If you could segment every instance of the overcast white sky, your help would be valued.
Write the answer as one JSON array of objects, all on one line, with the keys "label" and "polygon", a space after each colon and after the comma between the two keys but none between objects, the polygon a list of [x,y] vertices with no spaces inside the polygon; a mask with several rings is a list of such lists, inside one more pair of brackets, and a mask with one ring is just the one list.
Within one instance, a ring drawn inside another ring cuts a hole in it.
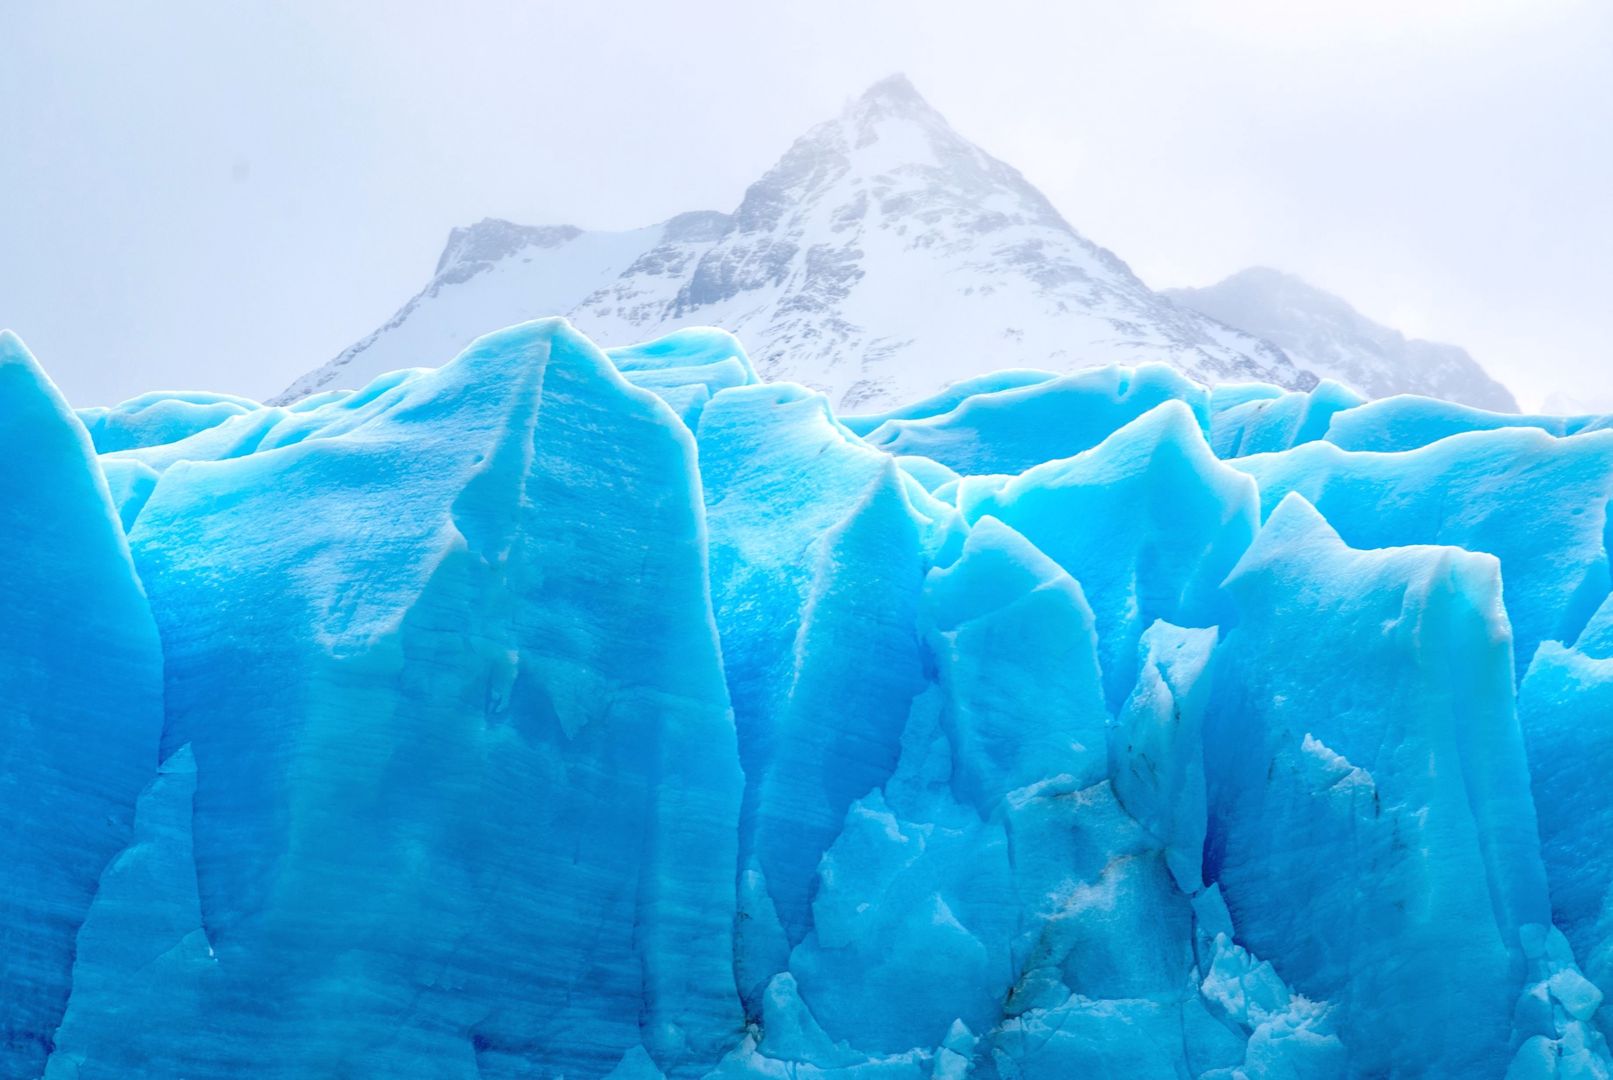
[{"label": "overcast white sky", "polygon": [[202,387],[266,397],[373,329],[426,281],[450,227],[486,216],[607,228],[639,226],[691,208],[727,209],[797,135],[883,75],[900,70],[967,136],[1021,169],[1085,235],[1113,249],[1153,286],[1203,284],[1255,262],[1296,272],[1407,332],[1462,344],[1531,406],[1552,391],[1613,402],[1613,4],[1603,0],[1351,0],[881,2],[877,0],[501,3],[0,1],[0,323],[18,330],[76,404],[108,403],[150,388]]}]

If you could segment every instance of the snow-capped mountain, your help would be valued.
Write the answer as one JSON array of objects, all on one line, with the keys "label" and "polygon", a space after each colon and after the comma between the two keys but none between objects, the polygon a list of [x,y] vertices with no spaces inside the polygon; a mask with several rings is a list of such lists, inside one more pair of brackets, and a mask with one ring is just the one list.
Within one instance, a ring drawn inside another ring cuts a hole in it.
[{"label": "snow-capped mountain", "polygon": [[899,75],[877,83],[836,117],[805,134],[746,194],[734,213],[691,212],[647,228],[621,232],[587,231],[569,226],[525,227],[494,219],[453,231],[432,281],[381,328],[287,389],[284,399],[363,382],[384,370],[440,364],[481,333],[530,318],[561,313],[603,345],[620,345],[690,325],[714,325],[740,335],[763,377],[797,381],[824,390],[839,408],[854,409],[897,404],[980,372],[1018,366],[1065,370],[1110,363],[1164,360],[1207,382],[1261,380],[1304,389],[1316,378],[1266,342],[1172,303],[1143,284],[1118,257],[1079,235],[1019,172],[965,140]]},{"label": "snow-capped mountain", "polygon": [[1241,271],[1210,287],[1166,290],[1166,294],[1185,307],[1277,344],[1298,366],[1346,384],[1373,398],[1413,392],[1497,411],[1516,412],[1519,406],[1511,393],[1459,346],[1406,338],[1402,333],[1370,320],[1341,299],[1294,276],[1260,266]]}]

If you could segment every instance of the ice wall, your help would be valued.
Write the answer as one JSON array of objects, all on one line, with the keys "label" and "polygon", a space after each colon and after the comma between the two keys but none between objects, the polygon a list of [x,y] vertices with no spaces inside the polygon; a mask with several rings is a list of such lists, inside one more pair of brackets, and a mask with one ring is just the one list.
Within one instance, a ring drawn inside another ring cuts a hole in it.
[{"label": "ice wall", "polygon": [[0,480],[0,522],[9,546],[0,566],[0,799],[5,828],[0,828],[0,1074],[37,1077],[42,1071],[70,998],[76,935],[94,899],[98,877],[130,839],[136,798],[155,773],[163,721],[162,656],[158,633],[108,489],[87,434],[17,337],[0,331],[0,450],[9,464]]},{"label": "ice wall", "polygon": [[206,394],[156,395],[74,416],[14,337],[0,337],[0,435],[10,453],[0,677],[5,680],[0,903],[0,1074],[53,1077],[1073,1077],[1609,1077],[1602,998],[1613,986],[1613,802],[1602,789],[1613,758],[1613,615],[1608,558],[1613,439],[1596,419],[1507,418],[1411,399],[1366,404],[1343,388],[1199,387],[1164,367],[987,376],[884,416],[837,418],[818,393],[759,382],[738,341],[705,329],[603,353],[560,319],[485,336],[453,362],[279,408]]}]

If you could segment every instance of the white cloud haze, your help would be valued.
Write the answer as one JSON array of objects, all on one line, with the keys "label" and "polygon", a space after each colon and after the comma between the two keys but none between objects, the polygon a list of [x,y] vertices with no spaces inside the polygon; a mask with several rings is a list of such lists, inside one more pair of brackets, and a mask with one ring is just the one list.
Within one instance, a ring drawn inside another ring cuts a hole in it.
[{"label": "white cloud haze", "polygon": [[1152,286],[1203,284],[1252,263],[1292,270],[1406,332],[1461,344],[1532,406],[1551,393],[1613,401],[1613,5],[1599,0],[1408,0],[1085,3],[817,2],[334,4],[313,1],[128,3],[6,4],[0,22],[8,59],[0,67],[0,323],[18,329],[75,403],[107,403],[149,388],[203,387],[265,397],[380,324],[425,281],[450,227],[487,216],[611,229],[646,224],[690,208],[728,209],[795,136],[881,76],[900,69],[966,135],[1022,170],[1086,236],[1115,250]]}]

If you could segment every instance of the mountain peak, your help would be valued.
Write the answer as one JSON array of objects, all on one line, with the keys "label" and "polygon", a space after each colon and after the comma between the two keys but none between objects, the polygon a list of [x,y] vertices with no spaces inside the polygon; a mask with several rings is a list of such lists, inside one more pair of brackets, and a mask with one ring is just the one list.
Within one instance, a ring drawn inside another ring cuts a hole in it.
[{"label": "mountain peak", "polygon": [[872,84],[854,101],[853,110],[874,107],[888,109],[921,109],[927,112],[934,112],[932,108],[906,75],[898,72],[888,76]]},{"label": "mountain peak", "polygon": [[1294,274],[1264,265],[1254,265],[1229,274],[1220,284],[1224,285],[1230,282],[1246,282],[1283,283],[1296,284],[1315,291],[1320,291]]},{"label": "mountain peak", "polygon": [[[816,125],[800,136],[772,168],[748,188],[734,219],[742,231],[777,228],[784,216],[827,199],[838,199],[854,186],[872,179],[941,168],[956,173],[980,170],[987,157],[956,133],[942,115],[926,102],[905,75],[895,74],[873,84],[860,96],[850,101],[840,114]],[[958,177],[957,187],[976,189],[986,185],[976,179],[971,183]]]},{"label": "mountain peak", "polygon": [[289,399],[360,375],[439,360],[489,328],[562,313],[597,340],[620,345],[693,325],[717,325],[744,338],[758,371],[769,378],[804,381],[847,409],[892,406],[995,367],[1061,370],[1162,359],[1206,381],[1261,380],[1304,389],[1316,380],[1272,345],[1181,308],[1148,289],[1119,258],[1080,235],[1024,176],[959,133],[901,73],[880,79],[804,134],[752,185],[731,214],[702,212],[623,232],[582,232],[566,227],[535,229],[494,220],[455,233],[436,278],[384,326],[287,391]]},{"label": "mountain peak", "polygon": [[838,119],[820,127],[841,127],[849,132],[851,144],[863,148],[881,138],[882,131],[893,123],[899,127],[919,127],[934,141],[964,143],[947,121],[904,74],[896,73],[873,84],[845,107]]}]

